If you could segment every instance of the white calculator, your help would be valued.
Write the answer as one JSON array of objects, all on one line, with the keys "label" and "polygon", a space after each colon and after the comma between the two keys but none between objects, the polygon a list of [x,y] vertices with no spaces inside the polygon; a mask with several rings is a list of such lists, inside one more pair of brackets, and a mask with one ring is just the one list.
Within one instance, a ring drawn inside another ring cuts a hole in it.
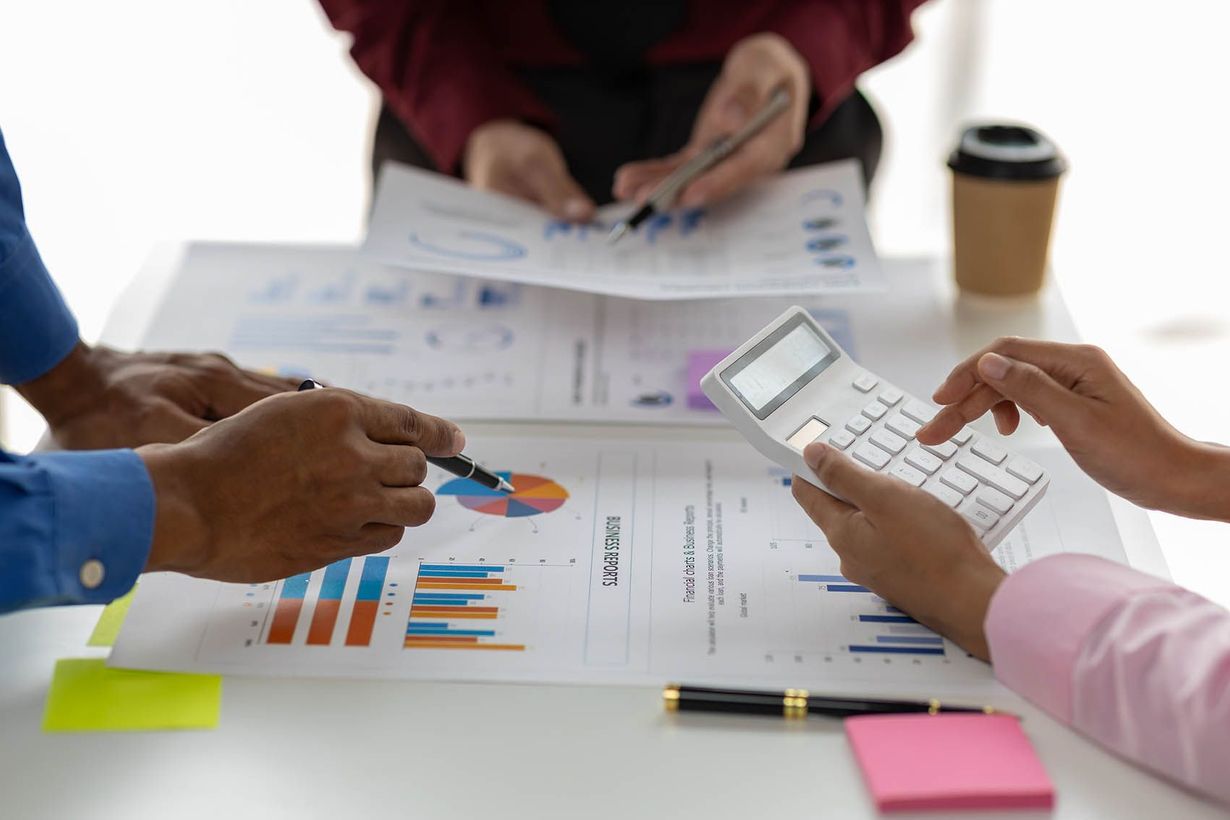
[{"label": "white calculator", "polygon": [[918,429],[937,414],[937,408],[913,397],[857,365],[805,310],[793,306],[714,367],[700,382],[706,396],[764,456],[820,488],[826,489],[806,463],[801,452],[814,440],[826,441],[864,466],[924,489],[965,516],[988,548],[993,548],[1042,497],[1050,480],[1037,464],[1008,452],[999,441],[964,428],[946,443],[925,446],[914,440]]}]

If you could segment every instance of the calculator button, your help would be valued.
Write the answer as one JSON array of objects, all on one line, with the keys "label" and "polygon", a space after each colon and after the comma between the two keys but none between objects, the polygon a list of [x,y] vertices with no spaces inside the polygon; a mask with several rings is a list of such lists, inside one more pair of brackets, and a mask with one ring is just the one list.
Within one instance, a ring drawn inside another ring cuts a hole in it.
[{"label": "calculator button", "polygon": [[949,470],[941,476],[941,481],[945,484],[961,493],[963,495],[967,495],[971,492],[978,486],[978,482],[969,475],[955,470]]},{"label": "calculator button", "polygon": [[861,411],[863,415],[872,420],[878,420],[884,416],[888,408],[878,400],[870,404]]},{"label": "calculator button", "polygon": [[905,461],[912,466],[930,475],[934,474],[944,463],[936,457],[919,449],[912,449],[905,455]]},{"label": "calculator button", "polygon": [[846,449],[856,441],[855,437],[845,430],[839,430],[831,435],[828,441],[829,444],[841,450]]},{"label": "calculator button", "polygon": [[857,435],[861,435],[867,431],[871,426],[871,422],[863,416],[855,416],[848,421],[845,426],[847,430]]},{"label": "calculator button", "polygon": [[1023,482],[1011,476],[1003,470],[989,464],[984,460],[966,455],[958,458],[956,464],[958,468],[974,477],[1017,500],[1021,499],[1028,492],[1029,486]]},{"label": "calculator button", "polygon": [[899,435],[907,439],[913,439],[920,428],[919,424],[899,414],[895,414],[885,422],[886,428]]},{"label": "calculator button", "polygon": [[886,430],[878,430],[870,436],[869,441],[889,453],[895,455],[901,452],[907,444],[906,440]]},{"label": "calculator button", "polygon": [[958,506],[964,497],[959,493],[942,484],[932,483],[922,489],[945,503],[949,506],[954,508]]},{"label": "calculator button", "polygon": [[999,516],[987,508],[974,504],[959,509],[960,514],[964,517],[981,533],[987,531],[996,525],[999,521]]},{"label": "calculator button", "polygon": [[1005,467],[1006,471],[1012,475],[1030,484],[1036,483],[1043,476],[1043,471],[1041,467],[1021,457],[1014,457],[1008,461]]},{"label": "calculator button", "polygon": [[889,463],[890,457],[883,451],[864,442],[858,445],[853,452],[854,457],[860,461],[876,470],[880,470]]},{"label": "calculator button", "polygon": [[922,473],[914,469],[903,464],[897,464],[888,474],[892,476],[908,483],[915,487],[921,487],[926,480],[926,476]]},{"label": "calculator button", "polygon": [[1003,448],[985,439],[980,438],[974,442],[971,448],[971,452],[985,459],[993,464],[998,465],[1007,457],[1007,451]]},{"label": "calculator button", "polygon": [[929,422],[939,410],[914,399],[911,399],[902,406],[902,411],[905,415],[921,424]]},{"label": "calculator button", "polygon": [[861,392],[867,393],[874,389],[878,383],[878,379],[870,374],[863,374],[853,380],[852,385]]},{"label": "calculator button", "polygon": [[963,428],[952,436],[951,440],[959,445],[963,445],[968,442],[973,432],[967,428]]},{"label": "calculator button", "polygon": [[957,446],[949,442],[943,442],[935,445],[927,444],[921,444],[924,449],[944,460],[947,460],[957,453]]},{"label": "calculator button", "polygon": [[1014,503],[1012,499],[999,491],[988,486],[984,486],[979,488],[974,498],[977,502],[1002,515],[1008,513]]},{"label": "calculator button", "polygon": [[889,387],[881,391],[879,395],[879,401],[890,407],[896,405],[904,396],[903,392],[897,388]]}]

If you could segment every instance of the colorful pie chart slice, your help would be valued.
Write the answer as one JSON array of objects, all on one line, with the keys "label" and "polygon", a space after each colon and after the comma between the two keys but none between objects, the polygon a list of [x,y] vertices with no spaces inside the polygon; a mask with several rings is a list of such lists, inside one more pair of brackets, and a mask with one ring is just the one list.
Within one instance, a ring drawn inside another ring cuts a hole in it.
[{"label": "colorful pie chart slice", "polygon": [[500,476],[508,481],[516,488],[516,492],[509,494],[487,488],[470,479],[454,479],[441,486],[437,491],[437,496],[454,496],[464,508],[483,514],[509,518],[527,517],[551,512],[562,506],[569,497],[567,490],[551,479],[536,475],[507,472],[498,472]]}]

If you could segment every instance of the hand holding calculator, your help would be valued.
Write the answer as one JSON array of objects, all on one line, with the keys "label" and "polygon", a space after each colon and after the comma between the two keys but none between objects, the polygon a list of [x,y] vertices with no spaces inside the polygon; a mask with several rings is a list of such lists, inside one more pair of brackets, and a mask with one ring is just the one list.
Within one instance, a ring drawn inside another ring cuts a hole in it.
[{"label": "hand holding calculator", "polygon": [[938,411],[857,365],[805,310],[793,306],[719,363],[701,381],[703,392],[749,441],[766,457],[829,493],[803,459],[804,447],[821,440],[844,452],[865,468],[886,473],[933,495],[964,516],[989,549],[998,544],[1044,494],[1050,480],[1038,465],[1008,452],[998,441],[963,428],[949,442],[925,446],[914,439],[918,429]]}]

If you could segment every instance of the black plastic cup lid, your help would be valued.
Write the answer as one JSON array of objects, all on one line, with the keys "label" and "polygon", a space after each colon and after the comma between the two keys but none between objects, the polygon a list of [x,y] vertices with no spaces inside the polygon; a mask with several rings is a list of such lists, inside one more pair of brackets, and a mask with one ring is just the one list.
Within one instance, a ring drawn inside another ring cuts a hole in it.
[{"label": "black plastic cup lid", "polygon": [[958,146],[949,157],[948,167],[958,173],[985,178],[1007,180],[1041,180],[1056,178],[1067,170],[1067,163],[1051,140],[1036,130],[1025,125],[997,124],[985,124],[964,129]]}]

